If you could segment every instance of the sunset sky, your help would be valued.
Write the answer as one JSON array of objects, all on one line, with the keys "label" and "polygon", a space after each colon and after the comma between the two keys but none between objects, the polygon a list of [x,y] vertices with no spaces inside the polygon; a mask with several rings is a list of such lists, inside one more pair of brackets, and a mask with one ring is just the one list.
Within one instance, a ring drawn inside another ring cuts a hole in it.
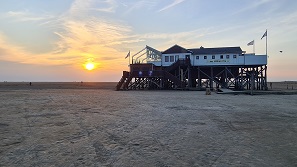
[{"label": "sunset sky", "polygon": [[[133,54],[142,49],[147,45],[162,51],[176,44],[187,48],[239,46],[247,52],[253,52],[253,46],[246,46],[250,41],[255,40],[256,54],[265,54],[265,39],[261,40],[263,34],[268,28],[268,81],[274,81],[297,80],[297,0],[291,0],[152,0],[51,0],[47,1],[37,0],[1,0],[0,5],[0,82],[7,81],[51,81],[55,82],[64,81],[68,82],[77,81],[94,81],[98,82],[113,81],[119,81],[123,70],[128,70],[128,61],[125,57],[129,51]],[[88,70],[83,67],[88,62],[95,62],[95,70]]]}]

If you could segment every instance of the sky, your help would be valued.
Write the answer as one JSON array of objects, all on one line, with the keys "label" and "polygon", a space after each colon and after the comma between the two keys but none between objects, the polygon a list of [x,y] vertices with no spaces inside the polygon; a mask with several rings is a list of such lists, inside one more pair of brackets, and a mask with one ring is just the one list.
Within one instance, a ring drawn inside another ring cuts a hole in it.
[{"label": "sky", "polygon": [[[239,46],[248,53],[253,52],[253,46],[246,46],[250,41],[254,40],[256,54],[265,54],[265,38],[261,39],[267,28],[268,34],[268,81],[297,81],[297,0],[177,0],[55,0],[46,1],[36,0],[1,0],[0,5],[0,82],[6,81],[11,82],[72,82],[76,81],[105,82],[116,82],[120,80],[123,71],[128,69],[128,59],[124,59],[130,50],[132,56],[147,45],[161,51],[165,50],[176,44],[186,48]],[[94,62],[95,70],[85,70],[84,65],[89,62]]]}]

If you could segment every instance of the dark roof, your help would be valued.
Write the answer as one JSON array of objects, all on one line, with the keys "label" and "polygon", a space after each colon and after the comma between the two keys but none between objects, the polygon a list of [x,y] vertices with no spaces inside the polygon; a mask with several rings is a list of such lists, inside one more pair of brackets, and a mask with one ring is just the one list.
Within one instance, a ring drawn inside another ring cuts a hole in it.
[{"label": "dark roof", "polygon": [[193,52],[189,50],[182,47],[178,45],[175,45],[170,48],[162,52],[162,54],[167,54],[182,53],[191,53]]},{"label": "dark roof", "polygon": [[234,53],[238,54],[242,54],[242,51],[240,47],[228,47],[212,48],[207,48],[199,47],[201,48],[189,49],[188,50],[192,51],[193,55],[208,54],[232,54]]}]

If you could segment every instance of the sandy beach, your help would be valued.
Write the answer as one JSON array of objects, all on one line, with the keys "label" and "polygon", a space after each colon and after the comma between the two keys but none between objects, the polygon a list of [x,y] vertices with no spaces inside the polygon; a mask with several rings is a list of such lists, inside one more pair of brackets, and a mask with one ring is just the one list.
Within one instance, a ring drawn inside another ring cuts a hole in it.
[{"label": "sandy beach", "polygon": [[[79,82],[67,83],[37,83],[33,82],[31,87],[27,82],[14,83],[2,82],[0,86],[0,166],[113,166],[117,167],[144,166],[155,167],[178,166],[259,166],[263,167],[280,166],[297,166],[297,94],[288,95],[268,94],[270,95],[217,94],[205,95],[205,91],[114,91],[115,83],[83,83]],[[271,91],[295,91],[297,87],[296,81],[273,83]]]},{"label": "sandy beach", "polygon": [[105,89],[114,90],[117,84],[117,82],[31,82],[31,86],[30,87],[30,82],[0,82],[0,90],[20,90],[29,89],[27,90],[34,89]]}]

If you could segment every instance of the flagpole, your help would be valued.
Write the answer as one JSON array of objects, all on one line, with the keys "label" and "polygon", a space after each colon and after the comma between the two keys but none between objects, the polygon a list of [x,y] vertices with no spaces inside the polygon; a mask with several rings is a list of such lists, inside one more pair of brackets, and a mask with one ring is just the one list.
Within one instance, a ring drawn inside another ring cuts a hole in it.
[{"label": "flagpole", "polygon": [[268,36],[267,29],[266,30],[266,56],[268,56],[267,53],[267,40]]},{"label": "flagpole", "polygon": [[[267,65],[265,65],[265,77],[266,91],[268,89],[267,86]],[[268,58],[268,57],[267,53],[268,54],[267,50],[268,46],[267,48],[267,43],[268,33],[266,28],[266,57]]]},{"label": "flagpole", "polygon": [[129,52],[129,61],[128,66],[130,66],[130,49]]},{"label": "flagpole", "polygon": [[255,53],[255,41],[254,39],[253,49],[254,55]]}]

